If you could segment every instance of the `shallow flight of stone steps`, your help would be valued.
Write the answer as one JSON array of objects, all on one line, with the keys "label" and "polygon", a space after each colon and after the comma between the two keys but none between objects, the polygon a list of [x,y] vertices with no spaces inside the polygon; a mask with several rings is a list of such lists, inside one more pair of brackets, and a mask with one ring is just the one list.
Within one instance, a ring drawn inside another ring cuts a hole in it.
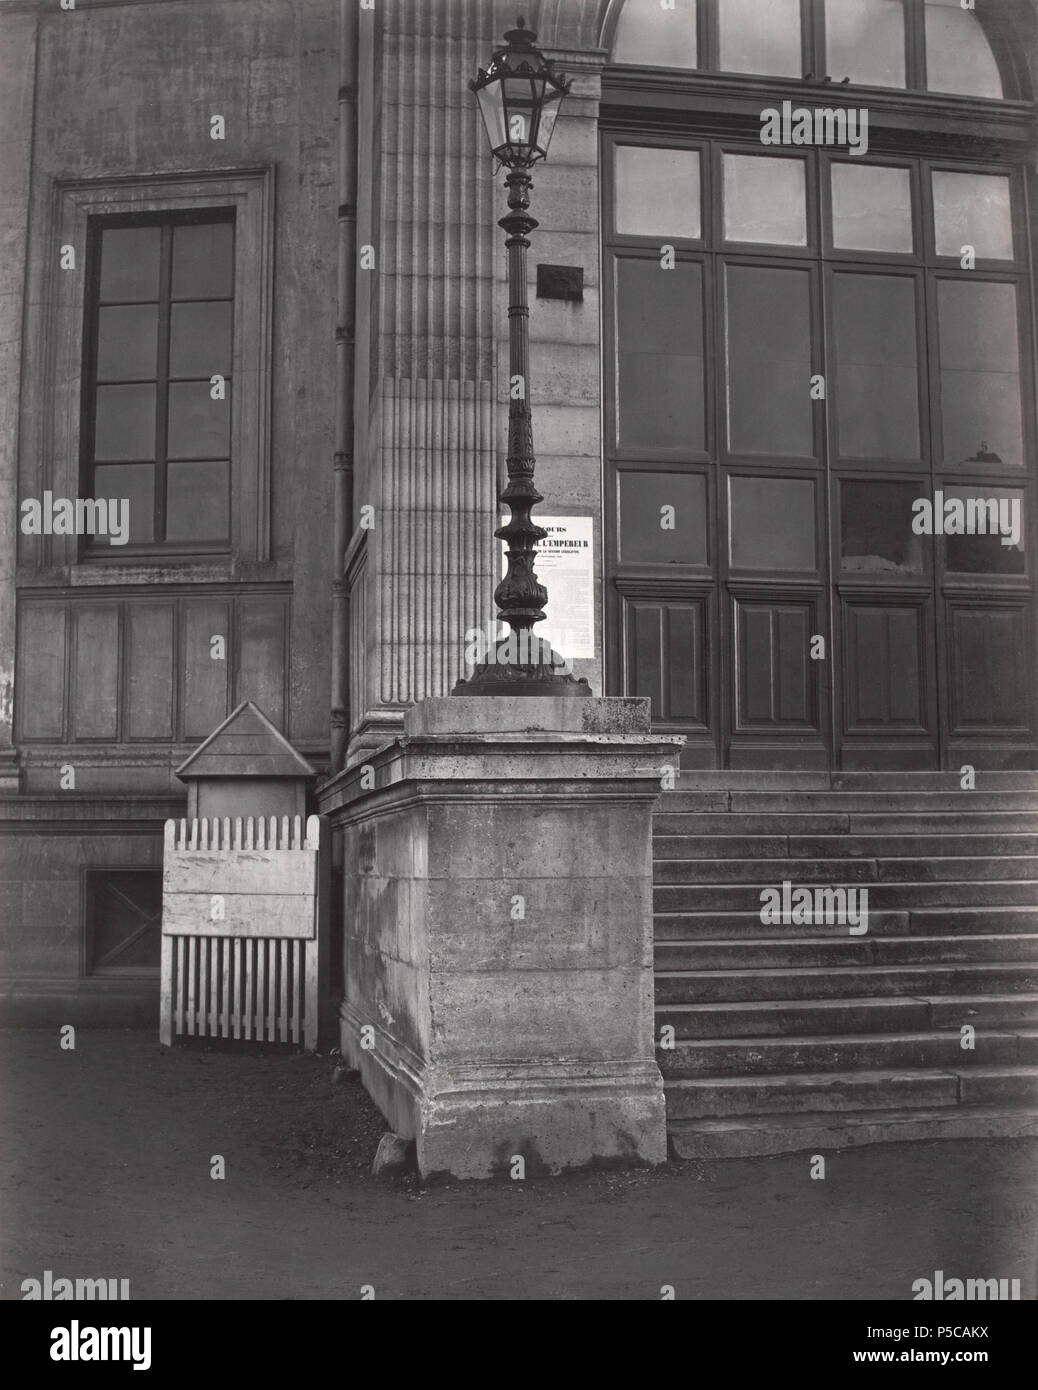
[{"label": "shallow flight of stone steps", "polygon": [[671,1153],[686,1160],[757,1156],[795,1152],[826,1153],[876,1142],[905,1142],[931,1139],[1038,1138],[1038,1106],[986,1106],[961,1104],[953,1106],[862,1111],[788,1113],[771,1115],[667,1122]]},{"label": "shallow flight of stone steps", "polygon": [[935,1031],[889,1035],[844,1035],[832,1037],[759,1037],[739,1039],[680,1040],[673,1048],[659,1048],[657,1058],[664,1079],[734,1074],[759,1076],[785,1072],[862,1071],[901,1070],[926,1068],[943,1070],[1031,1063],[1033,1046],[1030,1035],[1023,1036],[1017,1031],[976,1030],[973,1049],[962,1049],[959,1030]]},{"label": "shallow flight of stone steps", "polygon": [[[967,882],[948,880],[920,882],[885,882],[845,880],[847,886],[868,888],[870,917],[874,909],[903,910],[928,907],[1023,905],[1038,906],[1038,882],[990,879]],[[654,907],[657,912],[706,911],[713,909],[724,911],[761,911],[763,888],[781,888],[781,878],[776,881],[725,884],[665,883],[654,886]],[[814,882],[795,885],[807,887],[841,887],[840,880],[820,881],[816,878]]]},{"label": "shallow flight of stone steps", "polygon": [[1038,963],[1038,934],[954,935],[939,937],[836,937],[831,933],[826,937],[815,934],[805,938],[775,940],[755,938],[733,941],[701,939],[658,941],[655,947],[655,969],[662,972],[684,971],[741,970],[840,966],[960,964],[1009,961]]},{"label": "shallow flight of stone steps", "polygon": [[659,1005],[682,1002],[818,999],[901,996],[913,994],[944,995],[996,992],[1010,993],[1038,991],[1038,963],[1031,961],[1025,963],[909,966],[841,966],[798,969],[759,969],[656,972],[656,1000]]},{"label": "shallow flight of stone steps", "polygon": [[1038,993],[905,997],[755,1000],[747,1002],[721,1001],[657,1004],[655,1012],[656,1037],[663,1026],[673,1026],[676,1038],[692,1039],[807,1036],[873,1033],[915,1033],[970,1025],[996,1030],[1020,1027],[1038,1028]]}]

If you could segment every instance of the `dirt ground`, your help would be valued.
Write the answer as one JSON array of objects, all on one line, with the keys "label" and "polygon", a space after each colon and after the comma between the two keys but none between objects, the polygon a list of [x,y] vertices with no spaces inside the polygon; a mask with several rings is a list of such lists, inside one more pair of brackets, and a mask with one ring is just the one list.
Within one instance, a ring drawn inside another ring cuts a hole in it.
[{"label": "dirt ground", "polygon": [[[414,1176],[376,1181],[369,1168],[384,1123],[355,1079],[334,1081],[335,1058],[162,1049],[152,1032],[78,1030],[75,1051],[61,1051],[56,1029],[0,1032],[3,1121],[0,1298],[18,1299],[26,1277],[129,1278],[132,1299],[355,1299],[371,1284],[377,1299],[566,1300],[654,1299],[670,1284],[677,1299],[910,1299],[912,1282],[943,1269],[945,1276],[1021,1278],[1023,1299],[1038,1297],[1038,1141],[978,1141],[876,1146],[828,1154],[825,1181],[810,1179],[808,1155],[670,1165],[654,1172],[577,1174],[553,1179],[420,1186]],[[226,1162],[223,1181],[209,1176],[215,1154]]]}]

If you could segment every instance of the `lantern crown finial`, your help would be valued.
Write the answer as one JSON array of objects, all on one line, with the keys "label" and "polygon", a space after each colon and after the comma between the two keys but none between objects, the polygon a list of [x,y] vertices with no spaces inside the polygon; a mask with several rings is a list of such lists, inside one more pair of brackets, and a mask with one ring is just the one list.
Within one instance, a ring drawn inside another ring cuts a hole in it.
[{"label": "lantern crown finial", "polygon": [[526,27],[525,19],[521,16],[517,20],[516,28],[506,32],[504,36],[507,43],[514,47],[532,48],[536,41],[536,33]]}]

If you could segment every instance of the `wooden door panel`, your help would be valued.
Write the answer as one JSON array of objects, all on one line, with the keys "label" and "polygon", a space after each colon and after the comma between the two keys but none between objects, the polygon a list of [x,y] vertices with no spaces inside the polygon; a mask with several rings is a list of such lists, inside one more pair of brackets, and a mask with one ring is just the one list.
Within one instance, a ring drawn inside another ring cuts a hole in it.
[{"label": "wooden door panel", "polygon": [[735,733],[756,730],[797,733],[820,732],[817,664],[810,659],[811,638],[817,631],[817,599],[812,597],[799,600],[766,601],[737,598],[733,600],[736,650],[735,711]]},{"label": "wooden door panel", "polygon": [[710,728],[706,644],[706,598],[677,600],[625,596],[623,600],[626,668],[625,693],[651,697],[653,721],[705,732]]},{"label": "wooden door panel", "polygon": [[949,679],[949,731],[952,737],[1005,734],[1022,735],[1031,733],[1031,681],[1030,602],[972,602],[951,599],[947,603]]},{"label": "wooden door panel", "polygon": [[932,735],[930,659],[932,648],[932,628],[928,598],[890,595],[884,598],[844,598],[842,606],[846,688],[844,694],[844,733],[850,735],[893,731],[928,736]]}]

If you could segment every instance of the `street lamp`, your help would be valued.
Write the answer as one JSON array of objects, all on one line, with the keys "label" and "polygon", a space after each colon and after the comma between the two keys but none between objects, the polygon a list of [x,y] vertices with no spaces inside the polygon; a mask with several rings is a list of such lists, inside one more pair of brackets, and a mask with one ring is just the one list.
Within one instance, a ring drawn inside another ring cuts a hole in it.
[{"label": "street lamp", "polygon": [[508,235],[510,397],[506,487],[498,499],[510,507],[510,519],[494,535],[507,543],[507,572],[494,593],[499,620],[512,628],[468,679],[455,684],[453,695],[536,695],[588,697],[592,694],[586,680],[575,678],[547,641],[532,634],[533,624],[544,620],[548,591],[537,579],[534,568],[538,542],[548,534],[531,520],[532,507],[544,500],[534,485],[535,463],[529,391],[529,310],[526,285],[528,236],[539,224],[529,213],[531,179],[528,170],[546,155],[561,103],[571,85],[535,47],[536,36],[520,18],[515,29],[505,33],[506,46],[495,51],[489,67],[468,85],[477,97],[494,159],[509,171],[506,179],[509,213],[498,222]]}]

